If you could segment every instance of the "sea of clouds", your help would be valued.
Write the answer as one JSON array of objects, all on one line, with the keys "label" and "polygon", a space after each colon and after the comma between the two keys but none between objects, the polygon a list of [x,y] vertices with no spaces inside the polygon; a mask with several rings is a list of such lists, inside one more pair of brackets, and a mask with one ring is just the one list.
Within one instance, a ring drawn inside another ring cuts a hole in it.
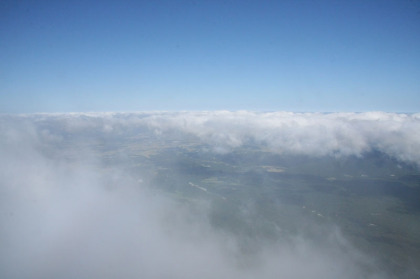
[{"label": "sea of clouds", "polygon": [[211,112],[74,113],[62,114],[0,115],[0,278],[387,278],[386,273],[380,270],[375,260],[357,250],[343,237],[338,229],[327,229],[323,241],[310,239],[299,233],[285,241],[267,244],[262,240],[260,249],[252,255],[243,255],[235,235],[215,229],[209,220],[209,206],[205,203],[195,205],[194,210],[142,184],[119,168],[105,169],[93,151],[72,149],[72,159],[68,159],[60,143],[72,136],[89,135],[104,137],[149,132],[158,138],[174,133],[195,138],[212,147],[213,152],[229,152],[248,143],[257,144],[277,153],[317,156],[362,156],[366,152],[377,150],[403,162],[420,165],[420,114],[400,114],[379,112],[361,113],[301,113],[275,112],[265,113],[244,111],[236,112],[221,111]]}]

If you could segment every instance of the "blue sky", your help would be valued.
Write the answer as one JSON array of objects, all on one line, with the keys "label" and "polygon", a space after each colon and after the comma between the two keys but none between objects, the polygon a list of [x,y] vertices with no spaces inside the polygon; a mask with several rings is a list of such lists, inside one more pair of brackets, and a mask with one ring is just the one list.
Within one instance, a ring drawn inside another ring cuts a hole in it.
[{"label": "blue sky", "polygon": [[91,111],[185,110],[222,110],[353,111],[379,110],[401,112],[420,112],[420,0],[372,1],[102,1],[0,1],[0,113]]}]

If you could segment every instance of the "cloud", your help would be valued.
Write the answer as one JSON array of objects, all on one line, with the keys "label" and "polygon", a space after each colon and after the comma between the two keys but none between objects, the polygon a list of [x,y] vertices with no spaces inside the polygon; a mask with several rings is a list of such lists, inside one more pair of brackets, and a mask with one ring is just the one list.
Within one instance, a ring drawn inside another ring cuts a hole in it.
[{"label": "cloud", "polygon": [[180,113],[171,116],[165,115],[158,115],[152,116],[147,119],[149,125],[164,130],[172,128],[198,136],[203,141],[213,145],[229,148],[234,148],[250,142],[266,146],[272,151],[282,153],[291,153],[318,156],[328,155],[341,156],[353,155],[360,156],[372,150],[377,150],[403,161],[420,163],[420,114],[407,115],[378,112],[362,113],[333,113],[329,114],[315,113],[292,113],[284,112],[260,113],[243,111],[239,112]]},{"label": "cloud", "polygon": [[216,151],[228,152],[235,148],[248,144],[255,144],[274,152],[286,154],[300,154],[312,156],[361,156],[365,153],[373,150],[382,152],[392,157],[405,162],[420,164],[420,114],[402,114],[379,112],[355,113],[307,113],[273,112],[264,113],[245,111],[232,112],[224,111],[204,112],[179,112],[175,113],[165,112],[123,113],[97,113],[50,115],[37,115],[38,122],[47,121],[54,122],[56,126],[70,133],[75,133],[92,131],[117,135],[142,129],[146,129],[164,137],[163,133],[179,133],[196,137],[201,141],[211,146]]},{"label": "cloud", "polygon": [[[6,116],[1,117],[0,162],[0,244],[0,277],[7,278],[252,278],[386,278],[386,274],[379,271],[376,262],[359,251],[345,240],[338,229],[329,227],[321,230],[317,239],[301,233],[273,242],[263,239],[258,242],[259,250],[245,253],[240,238],[234,234],[215,228],[210,219],[212,207],[206,202],[185,205],[145,185],[138,183],[138,179],[117,166],[110,168],[101,164],[92,151],[71,145],[67,148],[65,144],[74,139],[125,135],[145,130],[160,138],[172,133],[196,138],[216,148],[222,148],[225,152],[252,142],[279,153],[296,153],[316,156],[329,155],[339,156],[354,155],[360,156],[369,150],[377,149],[401,160],[420,163],[419,147],[420,115],[410,115],[379,113],[349,114],[328,114],[260,113],[244,112],[191,112],[169,113],[97,114]],[[69,149],[72,156],[64,156]]]}]

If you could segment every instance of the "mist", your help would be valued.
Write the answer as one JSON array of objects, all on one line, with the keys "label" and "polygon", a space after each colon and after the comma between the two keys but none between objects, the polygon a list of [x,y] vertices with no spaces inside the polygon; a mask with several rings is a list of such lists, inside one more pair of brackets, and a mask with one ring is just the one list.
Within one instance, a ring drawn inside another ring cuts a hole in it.
[{"label": "mist", "polygon": [[[164,190],[161,180],[151,179],[151,166],[139,164],[133,169],[133,147],[128,148],[126,143],[136,143],[137,150],[148,153],[142,157],[147,159],[163,147],[169,149],[194,143],[206,154],[223,155],[253,144],[269,153],[339,158],[353,156],[359,159],[374,150],[384,153],[398,163],[416,168],[420,162],[420,114],[391,114],[382,112],[334,114],[259,113],[243,111],[239,112],[119,113],[6,115],[0,117],[0,223],[0,278],[390,278],[379,259],[353,245],[333,222],[315,223],[299,213],[289,213],[290,222],[297,223],[292,232],[273,226],[271,237],[258,233],[245,234],[216,224],[214,215],[219,208],[213,199],[202,198],[198,195],[188,199]],[[240,220],[252,228],[257,218],[254,201],[250,201],[241,213]],[[182,176],[175,163],[170,164],[174,176]],[[229,198],[217,196],[221,203],[230,203]],[[200,186],[196,191],[204,194],[207,189]]]}]

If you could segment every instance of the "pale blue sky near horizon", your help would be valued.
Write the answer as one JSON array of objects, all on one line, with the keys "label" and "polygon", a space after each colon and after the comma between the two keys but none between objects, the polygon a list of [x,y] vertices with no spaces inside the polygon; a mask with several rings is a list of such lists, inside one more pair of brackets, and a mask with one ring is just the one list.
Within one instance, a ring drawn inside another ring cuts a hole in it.
[{"label": "pale blue sky near horizon", "polygon": [[66,112],[83,111],[198,110],[325,111],[363,111],[420,112],[420,0],[348,1],[123,1],[0,1],[0,113]]}]

